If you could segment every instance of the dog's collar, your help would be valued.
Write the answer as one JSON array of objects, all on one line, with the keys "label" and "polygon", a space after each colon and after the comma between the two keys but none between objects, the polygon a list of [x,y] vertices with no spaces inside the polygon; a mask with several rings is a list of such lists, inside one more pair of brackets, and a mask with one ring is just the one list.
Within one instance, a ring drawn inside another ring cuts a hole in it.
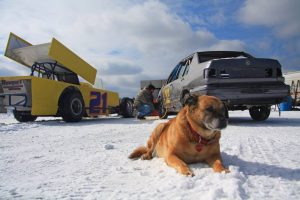
[{"label": "dog's collar", "polygon": [[197,143],[195,147],[198,152],[200,152],[203,148],[203,146],[206,146],[211,144],[215,142],[216,140],[214,136],[212,139],[208,140],[202,137],[201,136],[198,132],[194,130],[190,124],[189,122],[188,125],[188,126],[190,130],[192,136],[195,141],[197,141]]}]

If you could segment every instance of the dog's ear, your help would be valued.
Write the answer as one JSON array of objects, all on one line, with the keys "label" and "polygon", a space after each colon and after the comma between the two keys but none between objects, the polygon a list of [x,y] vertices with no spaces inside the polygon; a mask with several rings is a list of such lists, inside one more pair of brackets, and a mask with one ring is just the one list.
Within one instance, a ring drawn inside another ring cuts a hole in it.
[{"label": "dog's ear", "polygon": [[188,96],[188,97],[185,101],[185,105],[192,106],[193,106],[197,105],[198,101],[198,96],[192,95]]}]

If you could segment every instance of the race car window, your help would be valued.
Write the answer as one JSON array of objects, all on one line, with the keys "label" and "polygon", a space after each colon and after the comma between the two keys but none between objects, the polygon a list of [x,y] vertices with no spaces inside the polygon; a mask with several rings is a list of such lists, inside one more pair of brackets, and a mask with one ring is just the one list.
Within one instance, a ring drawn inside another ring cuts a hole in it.
[{"label": "race car window", "polygon": [[68,83],[75,84],[79,85],[79,80],[77,74],[70,72],[72,73],[63,73],[57,74],[57,77],[58,81],[66,82]]},{"label": "race car window", "polygon": [[31,67],[31,74],[29,75],[33,76],[45,78],[53,80],[56,80],[73,84],[75,84],[79,85],[79,81],[78,76],[77,74],[71,71],[60,65],[56,62],[55,63],[49,62],[40,62],[42,63],[35,62]]}]

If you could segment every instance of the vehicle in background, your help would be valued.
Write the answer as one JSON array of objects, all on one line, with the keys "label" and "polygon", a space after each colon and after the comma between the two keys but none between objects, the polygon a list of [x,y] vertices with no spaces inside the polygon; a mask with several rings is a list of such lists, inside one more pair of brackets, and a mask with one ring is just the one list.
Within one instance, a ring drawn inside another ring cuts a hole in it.
[{"label": "vehicle in background", "polygon": [[299,110],[300,102],[300,71],[292,71],[294,72],[290,72],[286,73],[283,75],[285,79],[285,83],[290,86],[292,102],[292,109],[296,109]]},{"label": "vehicle in background", "polygon": [[[12,108],[15,118],[21,122],[33,121],[40,116],[61,116],[65,122],[75,122],[79,121],[84,117],[94,117],[116,113],[121,114],[125,117],[131,117],[133,111],[132,100],[128,98],[124,98],[120,101],[118,93],[102,89],[94,88],[92,85],[95,81],[97,70],[82,59],[54,38],[49,43],[33,45],[12,33],[11,33],[6,47],[5,56],[29,68],[31,72],[29,76],[0,77],[0,112],[6,112],[8,108]],[[78,75],[87,81],[88,82],[80,82]]]},{"label": "vehicle in background", "polygon": [[248,110],[253,120],[261,121],[266,120],[269,116],[272,105],[278,104],[283,101],[286,97],[290,95],[290,87],[284,83],[284,79],[282,75],[281,65],[277,60],[264,58],[256,58],[245,52],[229,51],[208,51],[206,52],[196,52],[181,60],[172,71],[167,80],[165,85],[161,90],[158,96],[160,104],[160,113],[161,117],[165,117],[170,113],[177,113],[184,104],[186,98],[190,95],[211,95],[220,98],[226,106],[228,115],[228,110]]}]

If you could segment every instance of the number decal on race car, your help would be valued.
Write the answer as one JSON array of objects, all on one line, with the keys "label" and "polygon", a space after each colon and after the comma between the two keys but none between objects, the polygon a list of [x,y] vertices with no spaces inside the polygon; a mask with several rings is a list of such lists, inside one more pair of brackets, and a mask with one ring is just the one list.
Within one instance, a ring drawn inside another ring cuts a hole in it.
[{"label": "number decal on race car", "polygon": [[90,114],[98,114],[102,113],[104,114],[106,113],[107,101],[107,93],[105,93],[101,94],[100,92],[92,91],[91,90],[90,97],[90,105],[89,110]]}]

